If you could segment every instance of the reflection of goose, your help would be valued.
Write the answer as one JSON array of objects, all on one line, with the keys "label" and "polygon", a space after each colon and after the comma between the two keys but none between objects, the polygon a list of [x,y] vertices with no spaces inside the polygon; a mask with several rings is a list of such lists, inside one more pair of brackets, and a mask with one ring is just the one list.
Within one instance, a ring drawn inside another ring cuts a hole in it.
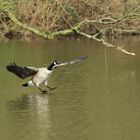
[{"label": "reflection of goose", "polygon": [[52,90],[56,88],[52,88],[48,86],[48,78],[52,72],[55,68],[69,64],[74,64],[82,61],[86,59],[88,57],[81,57],[79,58],[78,58],[72,61],[64,62],[63,63],[61,62],[55,61],[48,66],[49,67],[37,68],[33,67],[19,66],[14,63],[9,63],[11,64],[7,65],[7,70],[17,75],[18,77],[23,79],[27,77],[32,76],[32,80],[31,80],[27,83],[23,84],[24,87],[32,86],[36,86],[42,93],[46,93],[46,90],[42,90],[39,86],[41,85],[39,84],[45,84],[45,86],[47,86],[49,90]]},{"label": "reflection of goose", "polygon": [[[48,138],[49,135],[51,130],[50,127],[51,127],[50,116],[49,101],[47,95],[37,94],[29,94],[13,100],[11,100],[7,103],[8,115],[9,116],[10,116],[8,121],[10,121],[9,123],[14,125],[10,125],[12,126],[15,127],[10,129],[15,130],[22,130],[21,134],[20,132],[18,133],[14,131],[15,132],[17,136],[21,137],[21,135],[25,134],[28,134],[27,136],[25,135],[24,136],[25,139],[27,139],[33,135],[35,135],[35,139],[44,139]],[[13,131],[12,132],[13,134]]]}]

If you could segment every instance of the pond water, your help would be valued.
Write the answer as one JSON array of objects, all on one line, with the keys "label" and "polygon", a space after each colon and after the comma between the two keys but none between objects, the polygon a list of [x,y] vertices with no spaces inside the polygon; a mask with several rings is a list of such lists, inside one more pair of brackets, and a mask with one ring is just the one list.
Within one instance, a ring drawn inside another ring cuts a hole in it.
[{"label": "pond water", "polygon": [[[0,139],[3,140],[132,140],[136,140],[140,139],[140,69],[140,42],[139,38],[125,38],[118,41],[114,41],[114,43],[127,46],[126,49],[137,54],[134,56],[127,55],[114,49],[106,48],[99,44],[91,40],[68,40],[37,42],[22,42],[18,41],[4,42],[0,42],[0,120]],[[11,62],[15,62],[20,65],[41,67],[42,66],[47,66],[55,59],[63,61],[71,60],[80,56],[88,56],[88,59],[81,63],[73,65],[69,65],[56,69],[49,80],[49,85],[58,87],[49,94],[41,94],[37,88],[33,87],[25,88],[21,86],[24,83],[30,79],[22,80],[6,70],[5,66]]]}]

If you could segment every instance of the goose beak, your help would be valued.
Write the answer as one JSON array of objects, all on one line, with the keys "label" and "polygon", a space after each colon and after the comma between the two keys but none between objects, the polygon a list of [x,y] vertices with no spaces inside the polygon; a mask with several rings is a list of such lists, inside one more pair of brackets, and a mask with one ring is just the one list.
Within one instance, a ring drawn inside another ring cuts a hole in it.
[{"label": "goose beak", "polygon": [[57,64],[53,67],[56,68],[61,66],[61,62],[58,62],[57,60]]}]

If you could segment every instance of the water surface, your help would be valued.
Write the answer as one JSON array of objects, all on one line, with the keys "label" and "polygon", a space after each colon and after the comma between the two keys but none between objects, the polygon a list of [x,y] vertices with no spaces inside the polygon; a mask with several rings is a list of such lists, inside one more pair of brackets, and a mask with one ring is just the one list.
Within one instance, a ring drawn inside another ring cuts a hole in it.
[{"label": "water surface", "polygon": [[[140,93],[139,95],[140,87],[140,63],[139,46],[140,42],[138,38],[128,38],[115,41],[113,43],[126,45],[128,50],[136,53],[135,57],[125,54],[113,49],[107,49],[101,45],[91,40],[82,40],[78,41],[74,40],[63,41],[28,42],[13,41],[11,42],[0,42],[0,75],[1,79],[0,90],[0,139],[3,140],[133,140],[138,140],[140,137]],[[41,67],[49,65],[55,59],[63,61],[71,60],[80,56],[88,56],[87,60],[78,64],[66,66],[55,70],[49,81],[49,86],[57,86],[57,88],[48,95],[43,95],[36,87],[25,88],[21,86],[22,84],[30,79],[24,80],[18,78],[13,74],[6,71],[5,66],[11,62],[15,62],[20,65]]]}]

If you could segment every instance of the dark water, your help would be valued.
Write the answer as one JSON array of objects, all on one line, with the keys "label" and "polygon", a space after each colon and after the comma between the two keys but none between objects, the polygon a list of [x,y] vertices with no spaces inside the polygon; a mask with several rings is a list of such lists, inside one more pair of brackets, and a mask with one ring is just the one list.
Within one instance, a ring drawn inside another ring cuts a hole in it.
[{"label": "dark water", "polygon": [[[84,40],[76,41],[72,40],[68,41],[57,41],[35,42],[26,43],[17,41],[11,42],[1,42],[0,45],[0,119],[0,140],[139,140],[140,138],[140,68],[140,40],[137,38],[128,38],[117,41],[113,43],[126,45],[127,50],[137,53],[135,57],[127,55],[113,49],[106,49],[96,42],[89,40]],[[35,87],[25,88],[21,86],[25,81],[18,78],[14,75],[6,71],[5,66],[6,65],[11,62],[15,62],[18,64],[29,66],[46,66],[51,63],[54,59],[61,60],[71,60],[80,56],[84,56],[87,55],[88,59],[81,63],[67,66],[56,69],[49,81],[49,86],[57,86],[57,88],[48,95],[41,94]]]}]

